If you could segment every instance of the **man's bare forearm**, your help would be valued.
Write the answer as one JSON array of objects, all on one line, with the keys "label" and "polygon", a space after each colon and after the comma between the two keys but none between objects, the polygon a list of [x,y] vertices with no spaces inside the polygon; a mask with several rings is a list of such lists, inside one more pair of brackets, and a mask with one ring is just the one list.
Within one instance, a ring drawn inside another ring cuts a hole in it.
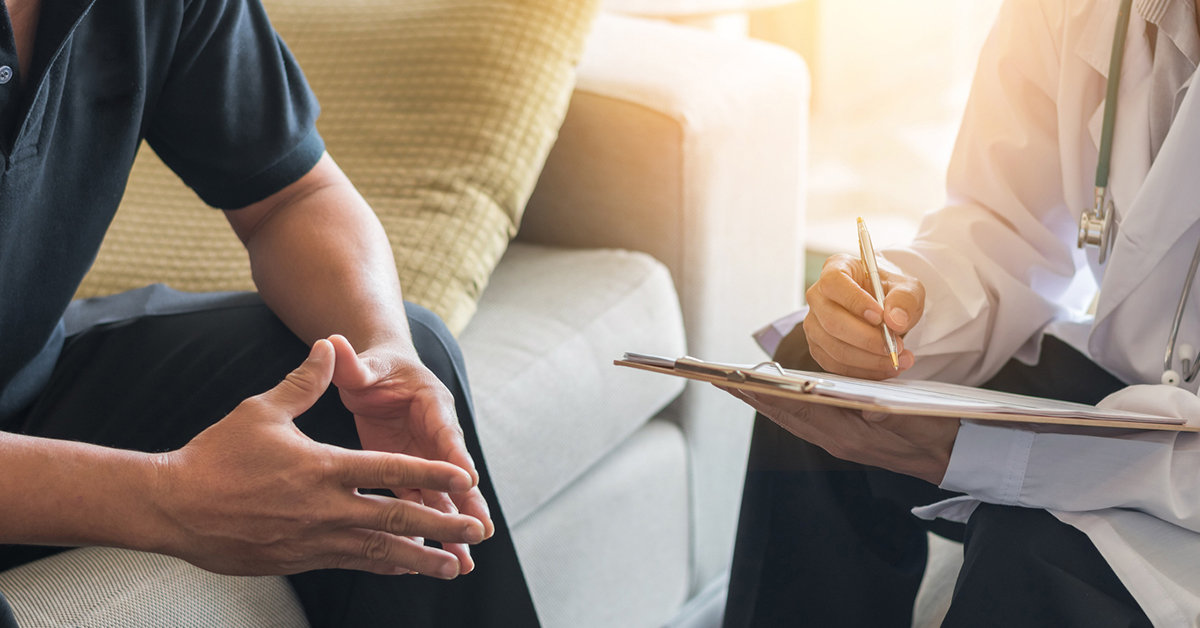
[{"label": "man's bare forearm", "polygon": [[372,210],[327,155],[305,177],[265,201],[243,209],[228,212],[228,218],[249,252],[255,283],[264,300],[298,336],[309,343],[334,333],[345,335],[358,350],[382,344],[410,345],[400,286],[387,236]]},{"label": "man's bare forearm", "polygon": [[40,438],[0,432],[0,455],[4,470],[0,479],[0,543],[59,545],[105,545],[150,550],[159,549],[162,519],[153,502],[159,457],[155,455],[114,449],[74,442]]}]

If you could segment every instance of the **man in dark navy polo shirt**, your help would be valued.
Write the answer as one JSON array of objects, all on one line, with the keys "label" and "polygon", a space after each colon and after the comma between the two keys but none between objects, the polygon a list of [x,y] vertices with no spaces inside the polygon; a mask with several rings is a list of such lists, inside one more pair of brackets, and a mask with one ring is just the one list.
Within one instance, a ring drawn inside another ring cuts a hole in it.
[{"label": "man in dark navy polo shirt", "polygon": [[[503,519],[486,507],[492,496],[469,419],[470,404],[457,347],[436,316],[404,304],[387,239],[374,215],[327,154],[314,125],[318,107],[294,61],[273,31],[257,0],[4,0],[0,35],[0,496],[0,570],[58,551],[46,546],[111,545],[172,554],[215,572],[290,575],[313,625],[531,625],[537,622]],[[205,201],[224,212],[249,253],[259,294],[195,298],[156,289],[68,308],[117,207],[142,138]]]}]

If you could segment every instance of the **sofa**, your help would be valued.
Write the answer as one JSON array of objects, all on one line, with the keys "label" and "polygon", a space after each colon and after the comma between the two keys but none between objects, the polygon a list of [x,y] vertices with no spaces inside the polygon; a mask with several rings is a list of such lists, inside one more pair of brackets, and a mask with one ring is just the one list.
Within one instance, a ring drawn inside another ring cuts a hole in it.
[{"label": "sofa", "polygon": [[[587,41],[566,116],[517,231],[479,300],[477,312],[459,335],[475,399],[479,435],[543,625],[551,627],[701,625],[719,616],[738,512],[752,411],[713,387],[613,366],[626,350],[750,363],[763,359],[749,333],[797,307],[801,296],[808,74],[801,58],[783,48],[658,22],[601,13]],[[0,589],[13,605],[23,626],[124,626],[155,625],[290,626],[304,624],[285,579],[217,576],[166,556],[84,547],[0,574]]]}]

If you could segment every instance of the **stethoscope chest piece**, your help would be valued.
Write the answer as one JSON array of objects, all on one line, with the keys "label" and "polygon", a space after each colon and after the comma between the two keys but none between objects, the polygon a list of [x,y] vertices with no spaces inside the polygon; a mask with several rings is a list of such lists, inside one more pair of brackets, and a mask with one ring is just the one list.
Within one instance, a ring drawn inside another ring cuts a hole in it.
[{"label": "stethoscope chest piece", "polygon": [[1106,262],[1107,255],[1111,250],[1115,234],[1114,210],[1111,200],[1106,200],[1106,191],[1102,188],[1097,188],[1095,208],[1090,211],[1083,211],[1080,216],[1078,239],[1078,245],[1080,249],[1088,245],[1098,246],[1098,262],[1102,264]]}]

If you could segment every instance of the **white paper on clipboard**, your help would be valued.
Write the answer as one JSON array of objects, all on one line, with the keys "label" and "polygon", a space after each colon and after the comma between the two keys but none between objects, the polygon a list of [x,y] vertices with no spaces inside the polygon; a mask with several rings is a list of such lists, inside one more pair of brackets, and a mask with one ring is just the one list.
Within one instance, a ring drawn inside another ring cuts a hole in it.
[{"label": "white paper on clipboard", "polygon": [[746,365],[711,362],[686,356],[677,359],[627,352],[616,364],[738,388],[843,407],[867,408],[903,414],[917,414],[991,420],[1086,425],[1106,427],[1200,431],[1186,426],[1184,419],[1099,408],[1089,405],[1001,392],[940,382],[909,380],[874,381],[828,374],[786,369],[774,362]]}]

